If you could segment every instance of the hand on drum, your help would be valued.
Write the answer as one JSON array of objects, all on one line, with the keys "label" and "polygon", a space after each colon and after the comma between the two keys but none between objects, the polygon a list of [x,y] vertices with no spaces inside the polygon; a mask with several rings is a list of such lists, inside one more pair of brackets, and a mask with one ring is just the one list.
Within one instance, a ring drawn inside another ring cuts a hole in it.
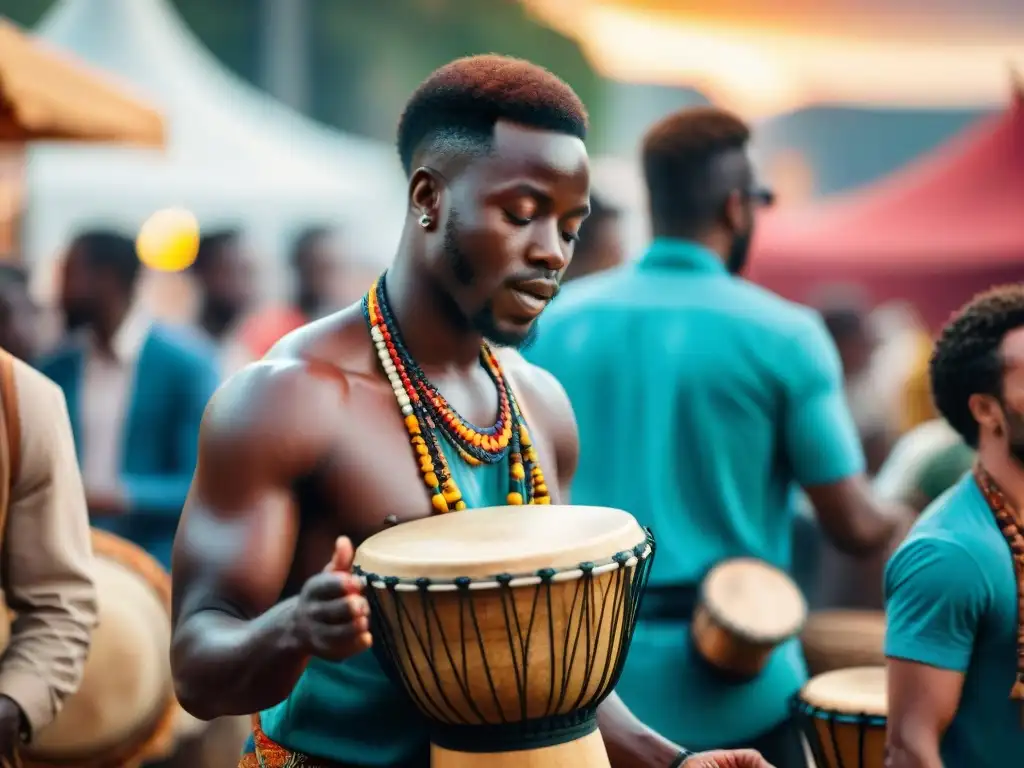
[{"label": "hand on drum", "polygon": [[683,764],[683,768],[774,768],[757,751],[746,749],[742,750],[720,750],[698,753],[687,759]]},{"label": "hand on drum", "polygon": [[369,630],[369,606],[361,594],[363,585],[350,572],[354,551],[349,538],[341,537],[336,542],[333,556],[323,572],[309,579],[302,588],[295,611],[295,635],[302,646],[311,655],[330,660],[343,660],[367,650],[373,643]]}]

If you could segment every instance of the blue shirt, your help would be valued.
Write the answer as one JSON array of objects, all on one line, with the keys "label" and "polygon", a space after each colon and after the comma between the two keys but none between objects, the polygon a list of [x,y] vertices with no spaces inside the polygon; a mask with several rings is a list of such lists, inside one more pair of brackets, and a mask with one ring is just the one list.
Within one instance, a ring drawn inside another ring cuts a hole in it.
[{"label": "blue shirt", "polygon": [[[857,435],[845,403],[838,354],[818,315],[728,273],[717,255],[695,244],[659,239],[638,262],[569,284],[543,316],[537,340],[525,356],[558,377],[574,404],[582,453],[572,489],[573,503],[623,507],[652,529],[658,543],[651,585],[694,584],[716,562],[736,556],[755,556],[785,569],[790,565],[793,484],[829,484],[864,469]],[[617,692],[646,724],[691,748],[718,746],[744,740],[770,729],[788,716],[787,698],[805,681],[806,672],[797,640],[778,648],[757,681],[731,686],[710,677],[692,658],[687,641],[689,625],[641,622]]]},{"label": "blue shirt", "polygon": [[1000,768],[1024,756],[1024,731],[1020,726],[1020,704],[1008,698],[1016,676],[1018,602],[1016,580],[1010,549],[972,475],[968,474],[928,508],[888,563],[885,578],[887,621],[885,655],[964,674],[964,682],[958,711],[941,743],[942,760],[950,768]]}]

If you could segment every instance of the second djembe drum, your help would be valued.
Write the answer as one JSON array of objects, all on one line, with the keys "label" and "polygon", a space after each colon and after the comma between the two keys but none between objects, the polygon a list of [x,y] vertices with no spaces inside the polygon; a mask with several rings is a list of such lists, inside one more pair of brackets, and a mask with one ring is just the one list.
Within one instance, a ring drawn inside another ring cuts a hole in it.
[{"label": "second djembe drum", "polygon": [[654,552],[654,539],[628,513],[615,509],[575,506],[524,506],[468,510],[406,523],[373,536],[357,550],[354,571],[367,583],[375,650],[386,671],[399,681],[430,724],[432,765],[436,768],[552,768],[564,766],[608,767],[609,763],[597,727],[596,708],[615,687],[627,653]]}]

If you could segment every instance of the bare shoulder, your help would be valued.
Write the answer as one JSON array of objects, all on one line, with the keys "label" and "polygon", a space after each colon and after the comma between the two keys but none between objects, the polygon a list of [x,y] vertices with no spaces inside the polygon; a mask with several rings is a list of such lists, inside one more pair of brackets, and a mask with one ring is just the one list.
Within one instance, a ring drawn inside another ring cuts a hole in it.
[{"label": "bare shoulder", "polygon": [[230,452],[253,460],[272,454],[280,460],[287,456],[299,461],[314,454],[337,436],[350,400],[352,380],[364,375],[364,359],[369,356],[369,342],[351,332],[354,326],[351,318],[339,313],[286,336],[264,359],[246,365],[224,382],[211,399],[203,419],[200,460],[211,460],[210,451],[230,447]]}]

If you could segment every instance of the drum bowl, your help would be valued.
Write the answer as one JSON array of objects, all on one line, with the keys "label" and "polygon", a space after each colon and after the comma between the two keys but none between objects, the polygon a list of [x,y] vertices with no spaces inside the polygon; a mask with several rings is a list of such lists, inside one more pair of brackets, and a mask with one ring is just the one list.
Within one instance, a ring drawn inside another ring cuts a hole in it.
[{"label": "drum bowl", "polygon": [[37,734],[26,752],[26,765],[101,768],[126,768],[168,751],[176,708],[171,683],[168,652],[171,636],[169,576],[145,552],[110,534],[93,531],[94,575],[100,614],[79,690],[67,700],[56,720]]},{"label": "drum bowl", "polygon": [[[633,633],[638,605],[653,556],[653,539],[629,517],[630,525],[615,545],[604,548],[605,557],[574,558],[572,552],[552,561],[552,567],[430,580],[379,575],[377,568],[364,573],[371,606],[375,649],[385,669],[399,679],[421,711],[433,722],[432,738],[436,745],[467,751],[477,751],[463,742],[467,733],[491,746],[478,750],[500,752],[503,738],[523,749],[542,746],[530,741],[554,729],[566,734],[576,725],[583,730],[569,740],[593,731],[595,708],[616,684]],[[441,734],[459,731],[456,744],[449,745]],[[478,511],[449,514],[480,515]]]},{"label": "drum bowl", "polygon": [[828,672],[813,678],[796,697],[793,704],[794,715],[799,723],[809,746],[816,768],[884,768],[885,754],[887,705],[884,667],[859,667]]},{"label": "drum bowl", "polygon": [[817,675],[834,670],[855,667],[880,666],[885,664],[884,648],[885,618],[882,611],[856,610],[828,610],[811,612],[801,637],[804,654],[811,676]]}]

